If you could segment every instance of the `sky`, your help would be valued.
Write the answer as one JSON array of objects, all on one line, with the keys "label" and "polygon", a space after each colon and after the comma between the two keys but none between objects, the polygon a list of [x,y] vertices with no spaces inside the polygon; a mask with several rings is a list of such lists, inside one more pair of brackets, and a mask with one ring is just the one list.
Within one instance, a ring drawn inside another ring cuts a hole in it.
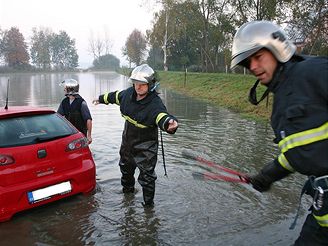
[{"label": "sky", "polygon": [[0,0],[0,29],[7,30],[13,27],[17,27],[24,36],[27,43],[29,43],[33,27],[40,28],[50,28],[53,32],[58,33],[62,30],[67,32],[70,37],[75,40],[78,54],[80,67],[87,67],[92,65],[93,57],[88,50],[89,40],[92,35],[96,38],[105,39],[106,32],[112,44],[111,53],[121,60],[121,65],[126,65],[127,61],[122,55],[121,51],[129,34],[135,29],[137,29],[146,35],[146,30],[152,27],[153,14],[156,10],[155,4],[155,0],[57,0],[50,1],[44,0]]}]

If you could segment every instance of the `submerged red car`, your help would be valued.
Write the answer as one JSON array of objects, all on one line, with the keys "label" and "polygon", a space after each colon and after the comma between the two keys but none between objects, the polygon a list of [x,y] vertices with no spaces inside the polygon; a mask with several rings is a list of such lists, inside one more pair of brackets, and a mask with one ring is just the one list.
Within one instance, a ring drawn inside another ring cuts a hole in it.
[{"label": "submerged red car", "polygon": [[30,106],[15,106],[8,109],[0,109],[0,222],[9,220],[15,213],[46,204],[67,197],[80,193],[88,193],[95,189],[96,183],[96,173],[94,161],[86,139],[83,134],[77,130],[65,119],[54,111],[49,109],[29,107]]}]

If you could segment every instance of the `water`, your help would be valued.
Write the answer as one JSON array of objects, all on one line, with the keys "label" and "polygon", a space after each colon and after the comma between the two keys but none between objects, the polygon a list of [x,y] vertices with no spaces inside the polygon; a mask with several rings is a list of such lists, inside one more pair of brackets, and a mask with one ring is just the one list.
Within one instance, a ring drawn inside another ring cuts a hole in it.
[{"label": "water", "polygon": [[22,105],[45,106],[56,110],[63,96],[63,88],[57,85],[65,78],[73,78],[80,81],[80,93],[88,103],[93,119],[93,142],[90,146],[97,166],[97,189],[92,194],[77,196],[35,209],[18,214],[11,220],[0,224],[0,245],[230,245],[292,245],[298,236],[309,205],[307,198],[303,198],[301,215],[295,230],[288,230],[296,211],[300,192],[305,177],[299,175],[294,175],[274,184],[270,192],[262,194],[254,190],[248,185],[218,181],[206,181],[193,176],[193,172],[206,172],[197,161],[181,156],[182,151],[187,149],[204,158],[224,166],[246,173],[255,173],[278,152],[272,141],[273,137],[271,127],[246,120],[232,112],[161,88],[159,92],[169,111],[179,119],[180,127],[175,135],[163,134],[166,166],[168,176],[164,176],[163,162],[160,148],[156,170],[158,178],[156,184],[155,207],[146,211],[142,206],[142,193],[140,185],[136,183],[137,193],[125,196],[121,191],[119,166],[119,150],[124,122],[117,105],[91,105],[92,100],[102,93],[126,88],[130,84],[125,77],[114,73],[79,73],[57,74],[17,74],[0,76],[0,106],[4,107],[7,82],[10,78],[9,105]]}]

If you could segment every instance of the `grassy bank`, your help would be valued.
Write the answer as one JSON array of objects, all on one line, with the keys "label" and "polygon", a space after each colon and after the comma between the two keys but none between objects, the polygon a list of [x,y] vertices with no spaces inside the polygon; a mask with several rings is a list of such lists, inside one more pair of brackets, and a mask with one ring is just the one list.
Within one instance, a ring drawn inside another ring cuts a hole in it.
[{"label": "grassy bank", "polygon": [[[268,107],[266,99],[256,106],[249,103],[248,98],[249,89],[254,85],[256,78],[252,75],[235,74],[215,73],[194,73],[188,72],[186,77],[184,72],[159,71],[161,86],[174,90],[178,93],[190,96],[213,104],[213,105],[225,107],[248,118],[258,121],[266,122],[270,118],[272,105],[272,97],[271,93],[269,96]],[[265,89],[264,86],[258,86],[257,98],[260,99]],[[120,70],[119,73],[129,76],[130,70]]]},{"label": "grassy bank", "polygon": [[[165,72],[160,71],[159,74],[161,82],[161,86],[175,90],[178,93],[186,95],[212,103],[215,105],[224,107],[241,114],[245,117],[254,119],[258,121],[265,121],[270,117],[272,104],[272,95],[270,95],[269,105],[266,108],[266,100],[262,101],[257,107],[248,102],[248,96],[249,90],[255,82],[255,77],[251,75],[230,74],[220,73],[188,73],[185,80],[185,72]],[[264,91],[264,86],[259,86],[257,98],[259,99],[262,95]]]}]

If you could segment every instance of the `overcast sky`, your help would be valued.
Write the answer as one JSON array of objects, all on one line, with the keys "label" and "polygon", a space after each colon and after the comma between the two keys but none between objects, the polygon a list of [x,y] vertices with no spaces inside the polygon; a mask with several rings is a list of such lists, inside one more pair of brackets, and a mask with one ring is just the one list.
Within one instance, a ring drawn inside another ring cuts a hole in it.
[{"label": "overcast sky", "polygon": [[[71,38],[75,39],[79,58],[79,62],[81,66],[91,65],[93,58],[88,51],[88,43],[92,32],[95,38],[98,36],[103,38],[106,31],[112,43],[112,48],[111,53],[120,59],[122,64],[126,64],[125,60],[122,56],[121,48],[123,47],[128,36],[134,29],[139,29],[144,35],[146,30],[151,28],[151,24],[155,7],[151,4],[154,0],[81,0],[55,0],[51,1],[45,0],[0,0],[0,27],[2,30],[18,27],[28,43],[32,34],[32,27],[47,27],[57,34],[61,30],[66,31]],[[148,6],[141,6],[146,3]]]}]

